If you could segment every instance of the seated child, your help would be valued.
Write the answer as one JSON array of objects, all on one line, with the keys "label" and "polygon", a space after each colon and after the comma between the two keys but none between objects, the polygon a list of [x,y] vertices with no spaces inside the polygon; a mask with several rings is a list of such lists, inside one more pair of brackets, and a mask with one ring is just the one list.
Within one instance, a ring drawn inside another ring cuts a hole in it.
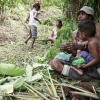
[{"label": "seated child", "polygon": [[62,21],[58,19],[57,21],[56,19],[56,26],[57,27],[53,28],[51,36],[47,39],[45,41],[47,44],[47,41],[51,41],[51,43],[54,43],[57,38],[57,34],[58,30],[60,30],[62,27]]},{"label": "seated child", "polygon": [[[77,53],[76,59],[77,58],[79,59],[74,60],[72,63],[73,66],[80,69],[81,67],[81,65],[83,65],[87,64],[94,59],[92,57],[89,53],[90,52],[78,50]],[[80,71],[82,72],[80,72],[83,76],[83,71],[81,69]]]},{"label": "seated child", "polygon": [[[95,23],[89,20],[88,21],[80,22],[78,26],[79,32],[82,40],[87,40],[88,42],[88,47],[89,53],[85,51],[81,52],[80,54],[81,54],[81,57],[83,57],[86,62],[87,63],[80,66],[81,69],[75,68],[77,67],[71,66],[71,68],[72,68],[76,71],[81,75],[83,75],[83,70],[88,67],[91,67],[100,68],[100,39],[95,36],[96,32],[96,30]],[[79,56],[80,56],[79,54],[78,57]]]}]

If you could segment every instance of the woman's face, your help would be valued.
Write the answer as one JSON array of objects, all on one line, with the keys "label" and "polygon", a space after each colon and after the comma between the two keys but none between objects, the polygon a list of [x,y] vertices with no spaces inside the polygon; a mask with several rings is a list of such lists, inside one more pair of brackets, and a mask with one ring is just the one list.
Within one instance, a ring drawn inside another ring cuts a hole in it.
[{"label": "woman's face", "polygon": [[88,20],[91,18],[88,16],[89,15],[82,11],[80,12],[79,13],[78,18],[78,22]]}]

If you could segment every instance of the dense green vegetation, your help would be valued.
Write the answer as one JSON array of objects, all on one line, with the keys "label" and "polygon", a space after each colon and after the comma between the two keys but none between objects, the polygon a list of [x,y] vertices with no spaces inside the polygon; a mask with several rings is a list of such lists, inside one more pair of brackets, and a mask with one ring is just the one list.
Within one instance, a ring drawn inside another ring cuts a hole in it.
[{"label": "dense green vegetation", "polygon": [[[100,21],[99,14],[99,10],[100,4],[99,0],[92,0],[90,3],[90,0],[40,0],[41,4],[41,8],[39,16],[38,16],[42,23],[41,25],[38,25],[38,38],[35,43],[35,47],[31,52],[29,48],[31,42],[29,41],[28,45],[24,45],[25,38],[29,31],[28,24],[24,23],[27,16],[27,14],[31,8],[32,4],[37,0],[1,0],[0,3],[0,53],[0,71],[2,71],[0,75],[0,83],[1,85],[8,84],[13,84],[14,88],[13,94],[6,94],[0,90],[0,93],[3,98],[3,100],[66,100],[64,90],[63,92],[62,86],[66,86],[76,90],[80,92],[79,94],[89,96],[91,100],[93,98],[99,99],[95,93],[96,92],[100,92],[100,84],[96,82],[92,82],[88,83],[95,87],[94,92],[88,92],[88,90],[83,89],[77,86],[74,85],[80,82],[80,81],[73,80],[69,80],[69,79],[65,77],[61,77],[58,81],[56,76],[59,74],[51,70],[47,70],[50,68],[50,63],[51,61],[60,50],[59,49],[60,45],[72,41],[71,37],[72,33],[72,31],[76,29],[77,25],[76,13],[78,9],[82,7],[84,5],[88,5],[94,8],[96,12],[95,15],[97,17],[96,21]],[[54,46],[49,46],[51,45],[50,43],[46,44],[41,40],[43,40],[50,36],[52,29],[55,25],[55,21],[59,18],[63,21],[63,27],[58,33],[58,39],[54,44]],[[17,75],[19,76],[14,75],[17,69]],[[22,74],[24,69],[25,73],[23,76]],[[69,84],[62,84],[66,82]],[[62,99],[60,99],[60,96],[62,96]],[[5,66],[4,70],[3,66]],[[19,67],[17,68],[14,67]]]}]

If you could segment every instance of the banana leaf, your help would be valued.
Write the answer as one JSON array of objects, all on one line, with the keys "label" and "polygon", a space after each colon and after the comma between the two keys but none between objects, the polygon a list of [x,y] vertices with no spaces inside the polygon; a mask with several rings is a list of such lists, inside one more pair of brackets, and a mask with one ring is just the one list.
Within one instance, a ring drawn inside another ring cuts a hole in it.
[{"label": "banana leaf", "polygon": [[13,85],[0,85],[0,90],[2,90],[2,93],[13,93]]},{"label": "banana leaf", "polygon": [[11,82],[3,84],[6,85],[14,85],[12,86],[16,89],[22,86],[24,82],[24,78],[21,76],[15,80],[12,80]]},{"label": "banana leaf", "polygon": [[15,76],[22,76],[25,72],[25,71],[18,67],[13,64],[0,63],[0,74],[4,75]]}]

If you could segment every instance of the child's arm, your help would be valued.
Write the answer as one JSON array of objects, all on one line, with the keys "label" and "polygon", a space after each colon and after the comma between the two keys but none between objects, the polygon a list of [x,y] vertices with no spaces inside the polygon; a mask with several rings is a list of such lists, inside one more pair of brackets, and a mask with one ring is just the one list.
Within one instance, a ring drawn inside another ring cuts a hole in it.
[{"label": "child's arm", "polygon": [[41,25],[41,21],[37,18],[38,13],[36,11],[34,14],[34,19],[37,20]]},{"label": "child's arm", "polygon": [[54,35],[54,31],[52,31],[51,36],[52,38]]},{"label": "child's arm", "polygon": [[93,41],[88,44],[89,51],[91,55],[93,58],[93,60],[89,62],[89,63],[84,66],[82,66],[82,68],[86,68],[94,65],[100,61],[99,52],[98,44],[95,42]]}]

